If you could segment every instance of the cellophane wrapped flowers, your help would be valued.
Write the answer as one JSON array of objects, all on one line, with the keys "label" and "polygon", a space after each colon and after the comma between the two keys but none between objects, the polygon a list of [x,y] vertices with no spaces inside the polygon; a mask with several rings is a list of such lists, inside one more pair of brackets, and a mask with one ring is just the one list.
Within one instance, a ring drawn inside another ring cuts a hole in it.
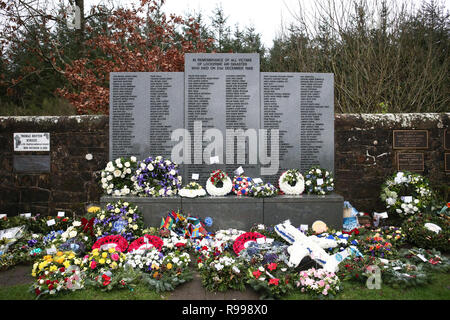
[{"label": "cellophane wrapped flowers", "polygon": [[134,190],[137,195],[144,197],[164,197],[176,195],[181,187],[182,183],[182,178],[179,174],[179,169],[177,164],[160,156],[155,158],[149,157],[144,160],[139,162],[135,174],[132,178],[134,185]]}]

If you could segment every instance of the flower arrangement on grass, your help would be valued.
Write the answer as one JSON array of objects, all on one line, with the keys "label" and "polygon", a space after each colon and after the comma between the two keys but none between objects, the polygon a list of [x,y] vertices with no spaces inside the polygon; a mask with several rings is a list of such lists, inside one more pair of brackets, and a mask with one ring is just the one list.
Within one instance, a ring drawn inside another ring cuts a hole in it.
[{"label": "flower arrangement on grass", "polygon": [[318,269],[312,268],[305,271],[301,271],[299,275],[299,279],[296,283],[296,285],[300,290],[320,299],[327,298],[332,298],[340,291],[340,287],[341,283],[337,275],[332,272],[328,272],[323,269]]},{"label": "flower arrangement on grass", "polygon": [[416,265],[422,265],[425,271],[436,272],[448,273],[450,270],[450,260],[435,249],[411,248],[412,249],[404,249],[400,250],[399,254],[401,261],[413,263]]},{"label": "flower arrangement on grass", "polygon": [[251,189],[254,184],[252,178],[241,175],[240,176],[236,176],[233,178],[232,185],[232,192],[238,196],[249,196],[251,191]]},{"label": "flower arrangement on grass", "polygon": [[100,184],[102,188],[107,195],[120,196],[126,196],[134,193],[132,177],[134,176],[135,171],[137,167],[137,158],[133,156],[129,158],[119,158],[113,161],[108,162],[105,168],[101,172],[101,179]]},{"label": "flower arrangement on grass", "polygon": [[399,246],[405,243],[406,239],[406,235],[404,231],[403,231],[401,227],[389,226],[385,226],[381,228],[379,228],[374,230],[375,234],[374,236],[376,237],[381,236],[391,243],[391,244],[395,246]]},{"label": "flower arrangement on grass", "polygon": [[362,253],[373,257],[386,258],[392,257],[396,254],[393,247],[391,243],[380,236],[370,236],[360,241],[360,248]]},{"label": "flower arrangement on grass", "polygon": [[139,162],[135,174],[132,178],[134,185],[134,190],[137,195],[144,197],[167,197],[176,195],[181,187],[182,182],[182,178],[179,174],[179,168],[177,164],[160,156],[154,157],[156,158],[149,157],[144,160]]},{"label": "flower arrangement on grass", "polygon": [[192,280],[192,274],[188,267],[191,260],[188,253],[179,251],[171,252],[164,256],[161,252],[157,257],[154,249],[151,255],[153,264],[146,270],[146,274],[143,275],[143,280],[149,284],[150,288],[156,290],[157,292],[172,291],[179,285],[191,280]]},{"label": "flower arrangement on grass", "polygon": [[291,169],[282,173],[278,181],[280,190],[287,195],[298,195],[302,194],[305,188],[305,183],[304,178],[300,172],[296,169]]},{"label": "flower arrangement on grass", "polygon": [[83,286],[80,271],[78,267],[81,263],[81,259],[78,259],[72,251],[64,252],[58,251],[55,255],[47,255],[33,265],[32,276],[36,278],[36,282],[31,286],[30,291],[34,292],[38,298],[48,294],[50,295],[54,295],[61,291],[81,289]]},{"label": "flower arrangement on grass", "polygon": [[212,172],[206,183],[206,191],[212,196],[224,196],[228,194],[232,191],[233,185],[231,180],[226,173],[221,170],[217,170],[213,172]]},{"label": "flower arrangement on grass", "polygon": [[431,278],[423,268],[423,264],[418,266],[410,263],[405,263],[399,260],[395,260],[390,262],[387,267],[384,271],[383,276],[383,283],[384,283],[394,288],[408,288],[426,285],[431,282]]},{"label": "flower arrangement on grass", "polygon": [[396,172],[393,176],[389,177],[383,185],[380,197],[385,204],[388,211],[393,214],[397,214],[402,217],[406,217],[417,214],[425,209],[430,203],[433,197],[433,193],[427,180],[419,174],[404,172]]},{"label": "flower arrangement on grass", "polygon": [[272,298],[278,299],[287,294],[291,293],[295,287],[295,278],[296,272],[286,266],[288,265],[281,262],[268,262],[261,265],[256,264],[249,267],[247,271],[247,282],[255,291],[260,293],[261,299]]},{"label": "flower arrangement on grass", "polygon": [[323,168],[317,166],[313,166],[305,175],[305,186],[307,194],[325,195],[330,193],[334,191],[334,179],[329,171]]},{"label": "flower arrangement on grass", "polygon": [[179,191],[179,195],[182,197],[193,198],[206,196],[206,192],[201,185],[196,182],[191,182],[185,186]]},{"label": "flower arrangement on grass", "polygon": [[231,254],[225,252],[218,257],[211,257],[205,261],[205,263],[199,269],[203,286],[208,290],[212,292],[223,292],[230,289],[233,290],[238,290],[242,291],[245,290],[245,283],[246,277],[244,264],[239,260],[235,259]]},{"label": "flower arrangement on grass", "polygon": [[[435,249],[444,252],[450,252],[450,217],[443,214],[419,214],[405,220],[402,225],[402,229],[405,233],[407,242],[412,244],[415,246],[427,249]],[[438,226],[441,230],[438,229],[433,231],[426,227],[428,223]]]},{"label": "flower arrangement on grass", "polygon": [[270,183],[267,183],[263,185],[253,185],[250,190],[250,194],[255,197],[260,198],[271,197],[276,196],[279,192],[277,188]]},{"label": "flower arrangement on grass", "polygon": [[367,269],[372,266],[378,266],[382,275],[385,269],[379,259],[373,256],[366,255],[364,256],[355,256],[350,258],[343,262],[339,266],[339,270],[338,275],[341,280],[348,281],[366,282],[369,274]]},{"label": "flower arrangement on grass", "polygon": [[126,255],[112,247],[110,248],[94,248],[89,254],[84,257],[81,265],[82,269],[86,274],[86,278],[85,282],[87,286],[91,286],[100,288],[105,291],[111,290],[114,288],[122,288],[130,286],[139,277],[139,273],[135,272],[133,268],[127,269],[124,268],[126,260]]},{"label": "flower arrangement on grass", "polygon": [[143,219],[138,209],[138,207],[125,201],[120,200],[114,203],[108,203],[105,209],[97,212],[93,223],[95,236],[98,238],[110,235],[122,235],[129,243],[141,235],[141,230],[143,229],[144,225]]}]

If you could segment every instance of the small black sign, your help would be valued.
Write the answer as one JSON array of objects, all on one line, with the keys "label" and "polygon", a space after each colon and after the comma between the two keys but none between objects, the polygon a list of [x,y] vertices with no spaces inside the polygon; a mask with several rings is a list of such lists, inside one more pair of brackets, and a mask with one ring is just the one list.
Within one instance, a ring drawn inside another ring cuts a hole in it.
[{"label": "small black sign", "polygon": [[418,171],[423,172],[424,170],[424,154],[422,153],[398,153],[397,156],[397,165],[398,171],[407,171],[416,172]]},{"label": "small black sign", "polygon": [[50,155],[13,155],[13,161],[14,171],[17,173],[46,173],[50,172]]},{"label": "small black sign", "polygon": [[445,170],[446,172],[450,172],[450,153],[445,153]]}]

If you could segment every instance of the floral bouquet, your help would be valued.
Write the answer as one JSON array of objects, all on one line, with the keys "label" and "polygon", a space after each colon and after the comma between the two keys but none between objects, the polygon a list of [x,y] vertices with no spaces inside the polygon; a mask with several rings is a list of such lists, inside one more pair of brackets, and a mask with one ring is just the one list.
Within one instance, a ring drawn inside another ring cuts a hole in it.
[{"label": "floral bouquet", "polygon": [[443,255],[438,251],[434,249],[413,248],[411,249],[402,249],[399,253],[399,255],[404,262],[411,262],[417,265],[422,265],[424,270],[428,271],[437,272],[435,271],[448,273],[450,270],[450,262],[448,258]]},{"label": "floral bouquet", "polygon": [[367,254],[374,257],[387,258],[395,255],[393,247],[391,243],[387,241],[382,237],[378,236],[372,236],[374,237],[369,236],[360,242],[360,248],[363,254]]},{"label": "floral bouquet", "polygon": [[381,199],[386,205],[387,210],[391,213],[395,213],[403,217],[414,215],[425,209],[431,202],[433,195],[433,193],[427,180],[422,175],[406,172],[398,172],[386,180],[382,187]]},{"label": "floral bouquet", "polygon": [[431,282],[431,277],[427,274],[423,268],[423,264],[418,266],[410,263],[405,263],[399,260],[396,260],[389,263],[386,268],[383,275],[383,283],[387,284],[394,288],[408,288],[420,286],[425,285]]},{"label": "floral bouquet", "polygon": [[213,257],[209,258],[199,269],[203,286],[208,290],[214,292],[223,292],[229,289],[242,291],[245,290],[245,280],[246,276],[243,262],[234,258],[229,253],[225,253],[217,258]]},{"label": "floral bouquet", "polygon": [[150,288],[155,289],[157,292],[170,291],[174,290],[177,286],[192,279],[192,274],[188,267],[191,260],[188,253],[178,251],[172,252],[164,256],[160,252],[156,257],[156,252],[154,251],[150,253],[151,259],[151,266],[145,270],[146,274],[143,275],[143,279],[149,284]]},{"label": "floral bouquet", "polygon": [[368,274],[368,268],[371,266],[378,266],[383,275],[384,270],[383,265],[377,257],[367,255],[362,257],[360,256],[355,256],[348,259],[344,262],[339,265],[339,270],[338,274],[341,280],[348,281],[366,282]]},{"label": "floral bouquet", "polygon": [[141,235],[141,231],[144,225],[143,219],[136,205],[120,200],[118,202],[112,203],[108,203],[105,210],[98,212],[97,213],[93,222],[95,235],[99,238],[110,235],[121,235],[129,242],[131,242]]},{"label": "floral bouquet", "polygon": [[182,178],[179,174],[178,165],[169,160],[165,160],[160,155],[155,158],[150,157],[138,163],[138,167],[135,174],[132,178],[134,185],[134,189],[136,194],[143,197],[147,196],[152,197],[164,197],[176,195],[181,187],[182,182]]},{"label": "floral bouquet", "polygon": [[84,257],[81,265],[86,274],[86,285],[102,288],[102,290],[110,290],[116,287],[123,288],[133,283],[133,281],[137,279],[139,275],[132,269],[125,270],[124,267],[126,260],[126,255],[114,248],[102,249],[97,248],[92,250],[89,254]]},{"label": "floral bouquet", "polygon": [[334,180],[330,172],[325,169],[315,166],[314,166],[305,174],[306,181],[305,183],[306,187],[306,191],[308,194],[325,195],[331,193],[334,189]]},{"label": "floral bouquet", "polygon": [[32,291],[36,294],[37,298],[47,294],[52,295],[56,294],[62,290],[72,290],[81,289],[83,286],[82,277],[78,266],[81,264],[81,260],[77,258],[75,254],[71,251],[65,252],[58,251],[54,256],[50,255],[44,256],[42,260],[37,262],[33,265],[32,274],[33,277],[37,278],[35,283],[31,286],[30,291]]},{"label": "floral bouquet", "polygon": [[282,262],[270,262],[258,267],[252,266],[247,270],[247,283],[256,291],[262,294],[261,298],[275,298],[277,299],[293,291],[295,284],[295,276],[297,275]]},{"label": "floral bouquet", "polygon": [[119,158],[114,161],[108,162],[106,168],[101,171],[101,181],[100,183],[102,188],[106,194],[116,196],[126,196],[134,193],[133,186],[133,181],[131,180],[137,167],[136,157],[132,157],[128,158]]},{"label": "floral bouquet", "polygon": [[232,191],[233,185],[231,180],[226,173],[220,170],[215,170],[217,171],[212,172],[206,183],[206,189],[208,193],[212,196],[224,196],[228,194]]},{"label": "floral bouquet", "polygon": [[391,243],[396,246],[399,246],[403,244],[406,240],[406,235],[404,231],[403,231],[401,227],[389,226],[384,226],[373,231],[376,233],[374,236],[377,237],[381,236]]},{"label": "floral bouquet", "polygon": [[184,187],[179,191],[179,195],[182,197],[193,198],[199,197],[206,196],[206,192],[201,185],[196,182],[190,182],[189,184]]},{"label": "floral bouquet", "polygon": [[[443,214],[419,214],[412,217],[407,218],[402,225],[402,229],[405,233],[407,242],[419,247],[427,249],[435,249],[444,252],[450,252],[450,217]],[[434,231],[426,227],[430,224],[436,226]],[[441,228],[440,232],[438,228]]]},{"label": "floral bouquet", "polygon": [[291,169],[282,173],[279,179],[279,187],[281,191],[285,194],[290,195],[299,195],[303,193],[305,186],[304,178],[301,174],[298,169]]},{"label": "floral bouquet", "polygon": [[251,189],[254,184],[252,178],[240,175],[241,176],[234,176],[232,184],[233,184],[232,191],[238,196],[249,196],[251,191]]},{"label": "floral bouquet", "polygon": [[328,272],[323,269],[318,269],[312,268],[305,271],[300,271],[299,279],[296,283],[296,287],[300,288],[301,292],[305,292],[310,294],[321,299],[328,297],[333,298],[340,290],[340,281],[337,275],[332,272]]},{"label": "floral bouquet", "polygon": [[250,194],[255,197],[260,198],[270,197],[274,196],[278,194],[278,189],[270,183],[267,183],[263,185],[253,185],[250,190]]}]

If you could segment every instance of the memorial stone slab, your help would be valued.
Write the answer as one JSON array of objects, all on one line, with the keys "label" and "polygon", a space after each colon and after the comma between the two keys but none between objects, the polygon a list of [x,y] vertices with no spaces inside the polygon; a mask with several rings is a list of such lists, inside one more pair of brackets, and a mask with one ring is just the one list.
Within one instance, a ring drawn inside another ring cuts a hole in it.
[{"label": "memorial stone slab", "polygon": [[[301,172],[306,172],[312,165],[319,165],[328,170],[334,172],[334,97],[333,93],[334,79],[333,74],[285,73],[261,73],[261,101],[262,105],[261,120],[261,128],[267,130],[279,130],[279,170],[275,174],[263,176],[264,180],[275,183],[282,172],[292,168],[299,168]],[[272,145],[270,134],[264,144],[270,152]]]},{"label": "memorial stone slab", "polygon": [[290,220],[293,225],[298,227],[302,224],[312,225],[315,221],[320,220],[326,223],[328,227],[338,230],[342,229],[343,221],[343,197],[336,194],[332,194],[326,196],[310,195],[290,196],[286,195],[269,198],[264,198],[264,224],[268,226],[277,224],[286,220]]},{"label": "memorial stone slab", "polygon": [[[110,160],[122,157],[136,156],[140,161],[150,156],[162,156],[167,159],[171,158],[171,153],[176,141],[171,140],[172,131],[184,127],[184,73],[176,72],[155,72],[151,73],[139,72],[112,72],[110,78]],[[181,165],[181,174],[183,169]]]}]

